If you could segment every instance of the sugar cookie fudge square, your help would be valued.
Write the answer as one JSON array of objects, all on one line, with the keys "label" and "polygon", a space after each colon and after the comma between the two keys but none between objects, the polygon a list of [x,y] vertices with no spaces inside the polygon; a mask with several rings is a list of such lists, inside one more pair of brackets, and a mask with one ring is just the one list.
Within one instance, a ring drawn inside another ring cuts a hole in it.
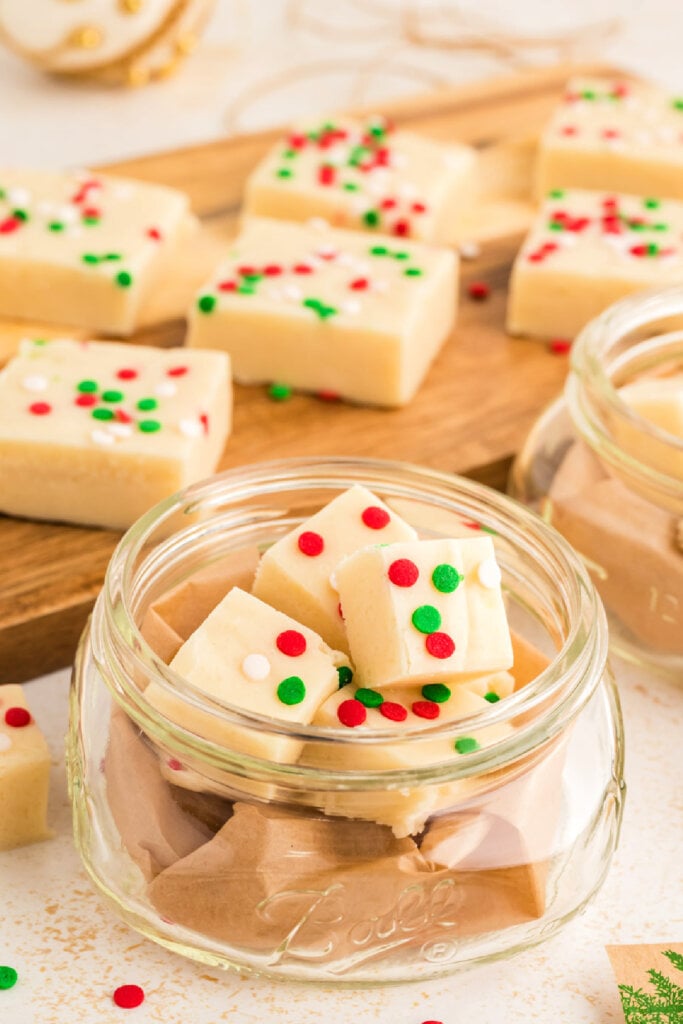
[{"label": "sugar cookie fudge square", "polygon": [[683,283],[683,202],[621,194],[575,190],[555,190],[546,200],[514,263],[508,301],[507,328],[513,334],[572,338],[593,318],[615,301],[632,292],[645,288]]},{"label": "sugar cookie fudge square", "polygon": [[42,343],[25,340],[18,355],[0,373],[0,511],[12,515],[121,528],[127,527],[153,504],[212,472],[222,452],[231,423],[231,385],[229,359],[224,353],[162,349],[111,342],[78,342],[65,339]]},{"label": "sugar cookie fudge square", "polygon": [[418,539],[415,530],[365,487],[357,485],[339,495],[295,530],[283,537],[264,552],[258,566],[252,592],[262,600],[300,620],[320,634],[331,647],[348,652],[348,643],[340,609],[339,596],[329,581],[336,567],[347,556],[359,548],[375,544],[385,544]]},{"label": "sugar cookie fudge square", "polygon": [[351,401],[388,406],[402,405],[413,397],[455,320],[457,263],[452,251],[357,233],[324,229],[257,218],[247,223],[229,257],[202,292],[190,316],[188,345],[227,350],[232,357],[235,379],[246,385],[279,381],[304,391],[331,391]]},{"label": "sugar cookie fudge square", "polygon": [[0,169],[0,316],[57,323],[123,335],[134,331],[142,303],[151,290],[190,222],[187,196],[174,189],[96,174]]},{"label": "sugar cookie fudge square", "polygon": [[49,838],[52,834],[46,823],[50,767],[50,754],[44,737],[31,714],[22,688],[18,685],[0,686],[0,851]]},{"label": "sugar cookie fudge square", "polygon": [[298,221],[320,216],[337,227],[360,229],[401,237],[453,241],[460,213],[470,202],[476,170],[476,152],[460,144],[446,144],[407,132],[394,130],[384,118],[377,117],[364,121],[343,118],[296,129],[279,141],[252,174],[245,190],[247,213]]},{"label": "sugar cookie fudge square", "polygon": [[536,183],[539,196],[543,196],[552,188],[610,189],[621,192],[683,199],[683,99],[671,96],[652,85],[609,78],[576,78],[568,82],[563,99],[541,137],[539,148]]},{"label": "sugar cookie fudge square", "polygon": [[510,668],[514,659],[500,584],[500,573],[490,536],[472,539],[418,541],[358,551],[342,562],[334,574],[343,612],[351,656],[363,685],[380,688],[394,684],[456,680],[459,674],[489,673]]},{"label": "sugar cookie fudge square", "polygon": [[[330,649],[315,632],[239,588],[233,588],[182,646],[169,665],[197,690],[234,707],[289,723],[310,723],[320,704],[339,687],[338,667],[348,664],[344,655]],[[252,732],[238,725],[220,722],[213,716],[190,708],[154,682],[145,691],[145,698],[170,718],[196,734],[231,748],[277,761],[292,762],[299,756],[301,742],[277,734],[267,735],[256,727]]]}]

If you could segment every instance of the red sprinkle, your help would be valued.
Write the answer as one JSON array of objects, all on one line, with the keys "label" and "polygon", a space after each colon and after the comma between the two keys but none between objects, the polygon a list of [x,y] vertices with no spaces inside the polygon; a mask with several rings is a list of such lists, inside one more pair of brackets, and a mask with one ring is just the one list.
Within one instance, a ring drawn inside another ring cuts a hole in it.
[{"label": "red sprinkle", "polygon": [[339,401],[341,397],[339,393],[333,390],[328,389],[324,389],[316,392],[316,397],[321,400],[327,402],[335,402]]},{"label": "red sprinkle", "polygon": [[386,718],[392,721],[401,722],[407,718],[407,709],[402,705],[398,703],[389,701],[384,701],[379,707],[380,713]]},{"label": "red sprinkle", "polygon": [[147,230],[147,237],[155,241],[161,241],[163,238],[162,232],[157,227],[152,227]]},{"label": "red sprinkle", "polygon": [[118,987],[113,994],[113,1002],[118,1008],[129,1009],[136,1008],[142,1004],[145,998],[145,993],[141,987],[133,984],[126,984]]},{"label": "red sprinkle", "polygon": [[218,283],[217,286],[218,290],[224,292],[232,292],[236,290],[237,286],[235,281],[231,280],[225,280]]},{"label": "red sprinkle", "polygon": [[129,380],[136,379],[138,375],[138,371],[132,368],[126,368],[128,367],[120,369],[116,374],[116,377],[121,380]]},{"label": "red sprinkle", "polygon": [[402,587],[410,587],[415,584],[419,576],[419,570],[416,564],[409,559],[404,558],[393,561],[388,568],[388,576],[391,582],[397,586]]},{"label": "red sprinkle", "polygon": [[621,134],[618,130],[614,129],[607,128],[602,131],[602,137],[606,139],[615,139],[619,138]]},{"label": "red sprinkle", "polygon": [[295,274],[308,274],[312,273],[312,269],[309,265],[300,263],[295,265],[293,269]]},{"label": "red sprinkle", "polygon": [[243,276],[249,276],[254,275],[258,272],[255,267],[248,265],[242,265],[237,268],[238,273]]},{"label": "red sprinkle", "polygon": [[554,338],[548,344],[549,350],[554,354],[566,354],[571,350],[572,344],[571,339],[559,338]]},{"label": "red sprinkle", "polygon": [[285,630],[278,635],[276,639],[276,645],[279,651],[284,654],[291,657],[297,657],[304,654],[307,646],[305,636],[297,630]]},{"label": "red sprinkle", "polygon": [[386,198],[380,202],[380,208],[387,210],[395,208],[397,204],[396,200],[392,198]]},{"label": "red sprinkle", "polygon": [[305,135],[299,134],[291,134],[288,140],[288,144],[290,148],[296,149],[300,149],[305,147],[307,140]]},{"label": "red sprinkle", "polygon": [[0,223],[0,234],[6,234],[14,232],[21,226],[23,222],[20,218],[10,217]]},{"label": "red sprinkle", "polygon": [[93,207],[87,207],[83,209],[82,214],[83,217],[98,219],[101,217],[101,212],[99,208]]},{"label": "red sprinkle", "polygon": [[369,282],[367,278],[357,278],[350,283],[349,287],[353,290],[365,290],[369,287]]},{"label": "red sprinkle", "polygon": [[366,721],[367,713],[365,706],[359,701],[355,699],[349,699],[342,702],[337,709],[337,716],[341,724],[351,728],[361,725]]},{"label": "red sprinkle", "polygon": [[280,265],[276,264],[268,264],[263,268],[263,272],[265,276],[278,276],[283,273],[283,269]]},{"label": "red sprinkle", "polygon": [[170,758],[167,762],[168,768],[174,771],[178,771],[183,770],[183,766],[181,762],[174,758]]},{"label": "red sprinkle", "polygon": [[410,225],[408,221],[403,219],[397,221],[394,225],[394,234],[400,237],[405,237],[409,235],[410,231]]},{"label": "red sprinkle", "polygon": [[574,126],[568,125],[561,128],[561,134],[565,136],[573,136],[577,134],[577,128]]},{"label": "red sprinkle", "polygon": [[422,202],[417,201],[413,203],[411,207],[412,211],[419,214],[426,212],[427,206]]},{"label": "red sprinkle", "polygon": [[173,377],[183,376],[189,372],[189,367],[185,365],[180,365],[169,368],[167,371],[167,375]]},{"label": "red sprinkle", "polygon": [[122,409],[118,408],[115,411],[115,418],[117,422],[126,424],[132,422],[132,416],[128,413]]},{"label": "red sprinkle", "polygon": [[82,407],[92,407],[98,402],[97,396],[91,393],[82,393],[77,396],[75,400],[75,405]]},{"label": "red sprinkle", "polygon": [[375,530],[379,530],[387,526],[390,521],[390,514],[381,508],[376,506],[369,506],[363,510],[361,517],[364,524],[368,527]]},{"label": "red sprinkle", "polygon": [[455,652],[455,644],[451,637],[447,634],[442,632],[434,632],[426,637],[425,643],[428,653],[434,657],[440,659],[447,659]]},{"label": "red sprinkle", "polygon": [[203,428],[204,434],[205,436],[209,434],[209,416],[205,413],[201,413],[199,416],[199,420]]},{"label": "red sprinkle", "polygon": [[46,402],[34,402],[29,407],[30,412],[35,415],[41,416],[49,414],[52,410],[52,406]]},{"label": "red sprinkle", "polygon": [[304,531],[298,538],[297,544],[300,551],[305,555],[312,557],[320,555],[324,548],[324,541],[322,536],[316,532],[312,531]]},{"label": "red sprinkle", "polygon": [[22,707],[14,706],[7,709],[4,716],[5,721],[8,726],[15,728],[19,728],[24,727],[30,724],[32,719],[29,711]]},{"label": "red sprinkle", "polygon": [[486,282],[480,281],[475,281],[470,284],[468,288],[468,293],[471,298],[480,301],[487,299],[490,293],[490,287]]},{"label": "red sprinkle", "polygon": [[440,711],[439,705],[437,703],[430,701],[417,701],[412,704],[412,712],[418,717],[430,720],[433,720],[439,717]]},{"label": "red sprinkle", "polygon": [[320,184],[325,185],[331,185],[334,183],[336,175],[336,171],[334,167],[329,165],[322,165],[318,171],[318,179]]}]

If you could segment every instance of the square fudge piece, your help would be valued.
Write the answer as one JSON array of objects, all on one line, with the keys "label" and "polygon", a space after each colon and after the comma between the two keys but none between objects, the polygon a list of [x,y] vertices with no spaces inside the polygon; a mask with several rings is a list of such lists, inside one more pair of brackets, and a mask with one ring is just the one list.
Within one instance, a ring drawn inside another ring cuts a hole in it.
[{"label": "square fudge piece", "polygon": [[252,591],[262,600],[295,617],[319,633],[331,647],[348,652],[348,642],[341,614],[338,595],[330,580],[338,564],[346,557],[360,548],[375,544],[386,544],[417,539],[416,531],[366,488],[357,485],[339,495],[295,530],[283,537],[265,551],[259,563]]},{"label": "square fudge piece", "polygon": [[556,190],[543,205],[516,259],[512,271],[508,304],[507,329],[514,334],[572,338],[593,318],[614,302],[632,292],[650,287],[683,283],[683,202],[578,190]]},{"label": "square fudge piece", "polygon": [[231,419],[231,385],[229,359],[221,353],[173,349],[165,350],[113,342],[78,342],[70,340],[35,342],[25,340],[18,355],[0,372],[0,512],[26,517],[125,528],[158,501],[214,471],[229,432]]},{"label": "square fudge piece", "polygon": [[552,188],[608,189],[639,195],[683,199],[683,99],[670,96],[651,85],[604,78],[580,78],[569,81],[563,100],[540,139],[536,184],[539,196],[543,196]]},{"label": "square fudge piece", "polygon": [[490,536],[471,539],[418,541],[360,550],[343,561],[335,571],[335,582],[340,598],[351,653],[360,685],[379,688],[395,684],[455,681],[459,674],[483,674],[511,668],[513,653],[500,584],[501,577]]},{"label": "square fudge piece", "polygon": [[[233,707],[285,722],[307,724],[311,722],[319,706],[338,688],[348,669],[345,656],[330,649],[316,633],[239,588],[233,588],[182,646],[169,666],[199,691]],[[300,753],[301,742],[277,734],[267,735],[257,725],[253,732],[244,727],[219,722],[212,716],[189,707],[155,682],[145,689],[145,698],[168,717],[198,735],[236,750],[282,762],[294,762]]]},{"label": "square fudge piece", "polygon": [[220,266],[199,297],[190,317],[188,345],[224,349],[231,354],[235,379],[245,384],[280,382],[303,390],[332,393],[355,402],[389,406],[403,405],[413,397],[454,323],[457,293],[457,263],[453,252],[383,238],[254,218],[235,242],[230,259]]},{"label": "square fudge piece", "polygon": [[336,227],[365,229],[389,235],[435,241],[455,241],[459,213],[468,206],[473,190],[476,164],[475,151],[463,145],[442,143],[407,132],[393,130],[385,119],[377,117],[364,122],[342,119],[296,130],[278,142],[249,178],[246,194],[247,213],[300,222],[320,216]]},{"label": "square fudge piece", "polygon": [[142,304],[158,280],[169,257],[190,224],[187,197],[181,192],[164,187],[95,174],[0,169],[0,317],[55,322],[123,336],[134,331]]},{"label": "square fudge piece", "polygon": [[44,738],[29,710],[22,688],[17,685],[0,686],[0,851],[49,838],[51,834],[46,822],[50,767],[50,754]]}]

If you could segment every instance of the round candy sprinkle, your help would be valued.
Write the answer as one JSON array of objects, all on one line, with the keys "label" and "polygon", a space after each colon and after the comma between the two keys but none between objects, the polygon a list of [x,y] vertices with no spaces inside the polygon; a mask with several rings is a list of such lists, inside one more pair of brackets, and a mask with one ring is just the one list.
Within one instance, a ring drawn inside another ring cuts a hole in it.
[{"label": "round candy sprinkle", "polygon": [[14,706],[7,709],[4,716],[5,723],[12,728],[20,728],[28,726],[31,722],[31,716],[29,710],[18,706]]},{"label": "round candy sprinkle", "polygon": [[472,737],[463,737],[456,740],[454,744],[454,747],[457,752],[461,754],[465,754],[480,749],[480,745],[476,739]]},{"label": "round candy sprinkle", "polygon": [[124,367],[117,371],[116,375],[117,379],[124,380],[129,380],[136,379],[138,375],[138,371],[132,368]]},{"label": "round candy sprinkle", "polygon": [[501,579],[501,572],[497,563],[493,557],[490,557],[481,562],[478,568],[477,573],[479,581],[486,589],[495,589],[500,585]]},{"label": "round candy sprinkle", "polygon": [[366,707],[374,708],[382,705],[384,699],[381,693],[375,690],[368,688],[358,688],[355,693],[355,699],[361,702]]},{"label": "round candy sprinkle", "polygon": [[412,704],[412,712],[418,717],[430,720],[435,719],[439,717],[440,711],[438,704],[430,701],[417,701]]},{"label": "round candy sprinkle", "polygon": [[379,708],[380,713],[386,718],[391,721],[400,722],[404,721],[407,717],[407,709],[402,705],[398,703],[389,701],[383,701]]},{"label": "round candy sprinkle", "polygon": [[177,365],[166,369],[167,376],[174,377],[182,376],[186,375],[189,371],[189,367],[185,365]]},{"label": "round candy sprinkle", "polygon": [[313,531],[304,531],[298,538],[297,543],[298,549],[305,555],[311,557],[315,557],[321,554],[324,549],[324,541],[321,535]]},{"label": "round candy sprinkle", "polygon": [[183,770],[183,765],[178,759],[174,758],[169,758],[167,762],[167,767],[174,771],[179,771]]},{"label": "round candy sprinkle", "polygon": [[369,528],[376,530],[386,527],[390,521],[390,514],[385,510],[376,506],[368,506],[362,512],[361,517],[364,524]]},{"label": "round candy sprinkle", "polygon": [[422,687],[422,696],[429,702],[443,703],[449,700],[451,696],[451,691],[449,687],[444,684],[437,683],[427,684]]},{"label": "round candy sprinkle", "polygon": [[353,670],[348,666],[342,665],[337,667],[337,672],[339,684],[339,689],[351,682],[353,678]]},{"label": "round candy sprinkle", "polygon": [[48,386],[48,379],[43,375],[35,374],[25,376],[21,382],[24,389],[33,392],[39,392],[45,390]]},{"label": "round candy sprinkle", "polygon": [[342,702],[337,709],[337,716],[341,724],[351,728],[361,725],[366,721],[367,713],[365,706],[360,701],[353,699],[349,699]]},{"label": "round candy sprinkle", "polygon": [[139,986],[131,984],[127,984],[118,987],[113,994],[113,1002],[117,1007],[125,1009],[131,1009],[139,1006],[143,1003],[145,996],[143,989]]},{"label": "round candy sprinkle", "polygon": [[489,691],[484,695],[484,699],[490,703],[496,703],[500,700],[500,696],[493,691]]},{"label": "round candy sprinkle", "polygon": [[29,411],[34,415],[41,416],[49,414],[52,410],[52,406],[46,402],[34,402],[29,407]]},{"label": "round candy sprinkle", "polygon": [[570,339],[560,338],[550,339],[548,345],[549,351],[558,355],[567,354],[572,349],[572,342]]},{"label": "round candy sprinkle", "polygon": [[425,644],[428,653],[434,657],[442,660],[450,657],[455,652],[455,644],[451,637],[447,634],[442,632],[435,632],[427,636]]},{"label": "round candy sprinkle", "polygon": [[285,630],[278,635],[276,639],[276,645],[279,651],[284,654],[291,657],[297,657],[304,654],[307,646],[305,636],[297,630]]},{"label": "round candy sprinkle", "polygon": [[281,703],[290,706],[300,704],[304,699],[306,695],[306,689],[303,680],[297,676],[291,676],[281,681],[277,688],[277,696]]},{"label": "round candy sprinkle", "polygon": [[394,585],[407,588],[413,586],[417,581],[419,577],[419,570],[416,564],[410,559],[398,559],[391,563],[388,569],[388,576],[390,580]]},{"label": "round candy sprinkle", "polygon": [[16,983],[18,979],[17,971],[12,967],[4,965],[0,965],[0,990],[7,990],[12,988]]},{"label": "round candy sprinkle", "polygon": [[217,300],[215,296],[208,294],[204,294],[199,297],[197,301],[197,307],[199,311],[205,314],[211,314],[215,308]]},{"label": "round candy sprinkle", "polygon": [[159,431],[161,428],[161,424],[159,421],[151,419],[146,419],[138,422],[138,427],[140,431],[147,433],[151,433]]},{"label": "round candy sprinkle", "polygon": [[444,563],[436,566],[431,577],[433,585],[439,592],[446,593],[451,593],[456,590],[459,585],[462,581],[463,577],[454,566]]},{"label": "round candy sprinkle", "polygon": [[133,278],[129,271],[119,271],[116,275],[115,280],[118,286],[125,288],[130,287],[133,282]]},{"label": "round candy sprinkle", "polygon": [[156,385],[154,389],[156,394],[160,397],[174,397],[177,393],[178,387],[172,380],[163,380]]},{"label": "round candy sprinkle", "polygon": [[268,397],[274,401],[285,401],[292,397],[292,391],[291,387],[285,384],[277,383],[272,383],[268,389]]},{"label": "round candy sprinkle", "polygon": [[103,407],[98,407],[93,409],[91,414],[93,418],[104,421],[113,420],[116,414],[110,409]]},{"label": "round candy sprinkle", "polygon": [[270,671],[270,664],[268,660],[264,655],[257,653],[253,653],[248,655],[243,659],[241,667],[244,675],[248,678],[255,681],[260,681],[266,678]]},{"label": "round candy sprinkle", "polygon": [[102,393],[102,400],[109,403],[117,403],[122,401],[124,396],[122,392],[115,390],[107,390]]},{"label": "round candy sprinkle", "polygon": [[137,409],[141,411],[152,411],[158,407],[158,403],[156,399],[151,397],[146,397],[139,400],[136,404]]},{"label": "round candy sprinkle", "polygon": [[420,632],[426,634],[433,634],[441,627],[442,618],[437,608],[431,605],[423,605],[414,610],[411,617],[412,625]]},{"label": "round candy sprinkle", "polygon": [[98,398],[93,394],[84,393],[78,395],[75,400],[75,404],[81,407],[91,407],[97,404]]},{"label": "round candy sprinkle", "polygon": [[486,282],[480,281],[475,281],[470,284],[468,288],[468,293],[471,298],[478,301],[486,300],[490,293],[490,287]]}]

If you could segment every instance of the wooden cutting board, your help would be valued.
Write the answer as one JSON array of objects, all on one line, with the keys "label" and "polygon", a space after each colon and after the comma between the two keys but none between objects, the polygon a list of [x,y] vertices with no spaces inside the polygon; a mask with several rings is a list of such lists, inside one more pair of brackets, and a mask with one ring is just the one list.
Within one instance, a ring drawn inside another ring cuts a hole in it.
[{"label": "wooden cutting board", "polygon": [[[508,338],[504,331],[506,289],[510,265],[531,212],[530,181],[534,136],[558,100],[565,81],[576,68],[560,67],[498,79],[422,97],[384,108],[398,125],[444,140],[460,140],[476,146],[481,152],[482,199],[472,214],[470,237],[485,241],[478,259],[462,262],[461,306],[456,332],[438,358],[418,396],[406,409],[383,411],[328,403],[301,395],[283,403],[270,402],[263,389],[236,387],[234,429],[220,468],[287,456],[346,455],[399,459],[472,476],[502,489],[510,462],[540,410],[560,391],[567,363],[538,342]],[[0,518],[0,682],[21,681],[69,664],[118,536],[107,531]],[[186,190],[204,227],[204,249],[188,269],[191,277],[222,250],[235,229],[245,178],[278,133],[268,132],[155,155],[113,166],[109,170]],[[149,312],[150,323],[131,340],[167,346],[183,344],[184,323],[172,301]],[[31,332],[25,324],[0,324],[0,358],[9,356],[19,337]],[[492,290],[487,301],[476,302],[467,296],[467,284],[474,280],[485,280]],[[581,71],[610,73],[605,67]],[[182,289],[169,288],[169,295],[182,294]]]}]

